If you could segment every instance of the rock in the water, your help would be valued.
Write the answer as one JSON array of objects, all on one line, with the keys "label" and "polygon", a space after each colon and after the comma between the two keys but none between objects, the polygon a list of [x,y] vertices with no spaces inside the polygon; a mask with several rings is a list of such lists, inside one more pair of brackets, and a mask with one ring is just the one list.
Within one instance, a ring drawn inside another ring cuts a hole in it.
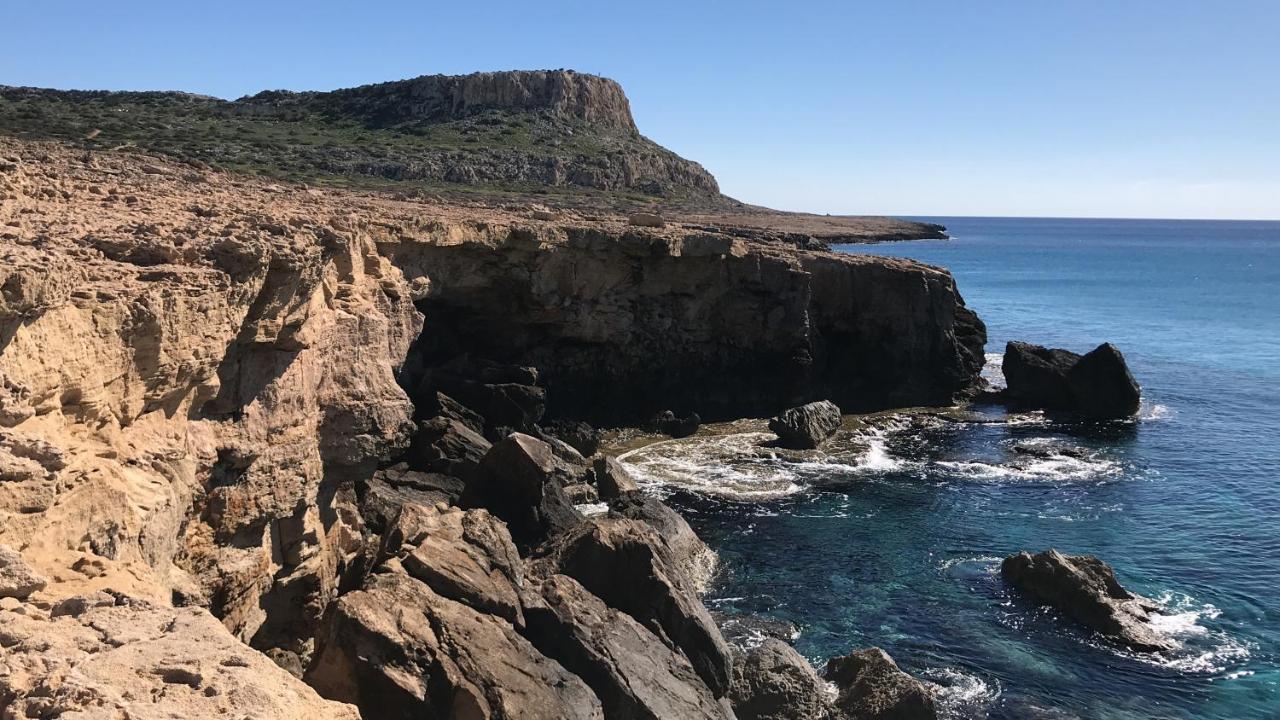
[{"label": "rock in the water", "polygon": [[715,574],[718,560],[716,555],[697,535],[682,516],[657,498],[635,492],[623,495],[610,502],[609,517],[642,521],[651,527],[665,543],[677,571],[690,582],[697,592],[704,592]]},{"label": "rock in the water", "polygon": [[737,720],[810,720],[826,717],[829,711],[830,702],[821,680],[806,660],[787,643],[771,638],[758,645],[735,655],[733,680],[729,695]]},{"label": "rock in the water", "polygon": [[1104,343],[1083,356],[1070,370],[1067,379],[1075,404],[1075,410],[1084,416],[1096,419],[1117,419],[1132,416],[1138,411],[1140,403],[1140,387],[1130,372],[1121,352],[1110,343]]},{"label": "rock in the water", "polygon": [[438,503],[455,504],[464,487],[463,481],[453,476],[409,470],[406,464],[402,463],[377,471],[370,479],[357,481],[356,488],[361,515],[366,525],[372,532],[380,533],[398,513],[403,505],[410,503],[431,507]]},{"label": "rock in the water", "polygon": [[781,446],[794,449],[813,449],[818,447],[841,426],[841,411],[834,403],[824,400],[807,404],[789,409],[769,421],[769,429],[778,435]]},{"label": "rock in the water", "polygon": [[696,433],[701,423],[701,419],[698,414],[692,412],[685,416],[678,416],[674,411],[669,410],[658,413],[645,426],[649,431],[664,434],[674,438],[681,438],[690,436]]},{"label": "rock in the water", "polygon": [[579,523],[582,519],[563,489],[562,480],[555,475],[561,467],[547,444],[528,435],[514,433],[498,443],[485,455],[473,478],[469,479],[459,503],[465,507],[486,508],[506,522],[518,546],[531,547]]},{"label": "rock in the water", "polygon": [[29,566],[18,552],[4,545],[0,545],[0,598],[9,597],[24,599],[33,593],[43,589],[47,584],[47,580],[41,575]]},{"label": "rock in the water", "polygon": [[723,709],[683,655],[667,646],[647,628],[626,614],[610,608],[570,577],[554,574],[541,583],[541,603],[531,605],[527,611],[528,625],[527,634],[539,649],[585,680],[601,700],[606,717],[654,720],[706,718],[720,720],[727,719]]},{"label": "rock in the water", "polygon": [[1053,349],[1016,341],[1007,343],[1002,365],[1007,387],[1006,394],[1016,404],[1034,408],[1055,409],[1071,409],[1074,405],[1071,391],[1067,382],[1067,374],[1080,358],[1078,354],[1063,349]]},{"label": "rock in the water", "polygon": [[539,550],[542,575],[560,573],[572,577],[610,606],[627,613],[688,658],[698,674],[718,698],[727,691],[731,674],[731,652],[697,595],[692,581],[681,573],[671,556],[671,550],[652,528],[640,521],[609,518],[590,518]]},{"label": "rock in the water", "polygon": [[853,651],[850,655],[833,658],[828,661],[824,677],[836,685],[839,691],[836,704],[841,714],[851,720],[936,720],[937,712],[934,694],[927,685],[900,669],[892,658],[879,647]]},{"label": "rock in the water", "polygon": [[593,458],[593,472],[595,482],[600,498],[607,501],[613,500],[636,491],[638,486],[628,470],[615,457],[604,455]]},{"label": "rock in the water", "polygon": [[1053,549],[1033,555],[1025,551],[1005,558],[1000,569],[1004,579],[1037,603],[1050,605],[1077,622],[1115,641],[1139,651],[1163,651],[1175,648],[1177,643],[1156,632],[1150,625],[1150,614],[1159,610],[1155,604],[1124,589],[1119,583],[1112,568],[1092,555],[1068,556]]}]

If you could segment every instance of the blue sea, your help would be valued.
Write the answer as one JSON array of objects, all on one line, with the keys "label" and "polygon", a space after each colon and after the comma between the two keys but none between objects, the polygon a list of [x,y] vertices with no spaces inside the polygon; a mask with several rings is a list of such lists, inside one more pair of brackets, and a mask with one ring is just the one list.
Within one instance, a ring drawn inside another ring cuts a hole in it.
[{"label": "blue sea", "polygon": [[[797,648],[816,663],[863,645],[883,646],[907,671],[939,685],[945,714],[958,718],[1223,719],[1280,718],[1280,222],[921,218],[947,225],[954,239],[840,247],[840,251],[909,257],[951,269],[967,302],[989,326],[988,375],[999,381],[998,359],[1007,340],[1020,339],[1084,352],[1107,340],[1121,348],[1143,388],[1144,406],[1135,422],[1058,424],[1036,413],[1008,415],[999,407],[977,407],[975,414],[886,414],[849,425],[824,452],[788,456],[759,446],[765,435],[745,432],[652,445],[625,457],[650,486],[667,497],[719,553],[723,565],[707,603],[722,613],[752,613],[795,624]],[[1139,655],[1116,647],[1009,592],[998,575],[999,559],[1020,549],[1096,554],[1114,566],[1122,583],[1165,607],[1158,626],[1182,647],[1165,655]]]}]

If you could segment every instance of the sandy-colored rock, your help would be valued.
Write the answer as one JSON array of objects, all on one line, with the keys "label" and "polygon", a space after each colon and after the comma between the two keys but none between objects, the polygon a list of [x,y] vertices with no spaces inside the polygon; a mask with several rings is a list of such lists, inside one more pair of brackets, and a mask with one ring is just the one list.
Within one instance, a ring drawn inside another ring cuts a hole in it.
[{"label": "sandy-colored rock", "polygon": [[11,598],[25,599],[33,593],[43,589],[48,583],[47,579],[30,567],[22,557],[20,553],[7,546],[0,545],[0,598],[13,597]]}]

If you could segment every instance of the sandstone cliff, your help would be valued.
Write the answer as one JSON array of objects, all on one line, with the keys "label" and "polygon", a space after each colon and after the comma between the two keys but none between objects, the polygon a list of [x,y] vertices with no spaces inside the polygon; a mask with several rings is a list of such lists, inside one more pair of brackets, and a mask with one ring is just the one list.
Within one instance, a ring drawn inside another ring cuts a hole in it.
[{"label": "sandstone cliff", "polygon": [[[458,370],[495,367],[483,388],[544,398],[554,416],[633,420],[662,405],[716,415],[771,412],[799,399],[829,395],[850,408],[948,402],[974,379],[981,362],[981,324],[964,307],[947,272],[915,263],[835,255],[680,226],[637,230],[616,216],[594,219],[432,203],[268,183],[129,154],[71,151],[56,145],[0,140],[0,540],[49,583],[0,604],[0,628],[19,628],[0,641],[0,708],[32,713],[89,707],[210,717],[253,696],[259,717],[350,717],[351,707],[322,700],[297,678],[304,673],[330,697],[364,704],[393,682],[407,704],[455,701],[501,718],[512,686],[543,694],[548,678],[583,718],[622,707],[686,707],[716,718],[727,690],[727,650],[699,604],[668,541],[623,517],[570,541],[551,537],[579,519],[563,498],[590,470],[568,450],[528,450],[532,470],[500,480],[528,482],[539,503],[518,539],[522,554],[541,540],[554,543],[535,567],[515,558],[507,506],[447,489],[486,470],[459,454],[452,477],[410,467],[379,498],[429,513],[410,543],[386,544],[372,523],[371,484],[436,426],[483,456],[501,409],[431,408],[419,393],[428,375],[437,386]],[[608,593],[620,581],[680,611],[656,618]],[[388,662],[371,668],[331,639],[360,636],[383,650]],[[602,581],[588,558],[624,551],[634,575]],[[519,662],[506,677],[474,653],[502,646]],[[120,691],[123,678],[145,675],[157,690]],[[116,654],[95,653],[83,640],[108,621],[115,630],[89,638]],[[200,642],[202,652],[179,663],[175,646]],[[420,655],[396,655],[396,642],[417,643]],[[475,507],[455,519],[455,501]]]}]

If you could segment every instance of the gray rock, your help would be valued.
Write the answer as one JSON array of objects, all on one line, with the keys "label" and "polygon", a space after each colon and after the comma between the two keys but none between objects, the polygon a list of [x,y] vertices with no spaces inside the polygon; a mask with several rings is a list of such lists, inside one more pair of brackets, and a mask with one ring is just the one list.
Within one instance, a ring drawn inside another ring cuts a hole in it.
[{"label": "gray rock", "polygon": [[812,720],[825,717],[830,711],[830,700],[818,675],[805,659],[787,643],[772,638],[735,656],[733,680],[729,695],[737,720]]},{"label": "gray rock", "polygon": [[24,600],[33,593],[43,589],[47,584],[47,580],[27,564],[20,553],[7,546],[0,545],[0,598],[12,597]]},{"label": "gray rock", "polygon": [[879,647],[853,651],[850,655],[833,658],[828,661],[824,677],[836,685],[839,690],[836,705],[840,717],[856,720],[935,720],[938,716],[933,692],[927,685],[900,669],[891,657]]},{"label": "gray rock", "polygon": [[1119,583],[1112,568],[1097,558],[1089,555],[1067,556],[1053,549],[1033,555],[1025,551],[1005,558],[1001,567],[1002,578],[1036,603],[1052,606],[1073,620],[1135,650],[1150,652],[1166,651],[1177,647],[1174,641],[1157,633],[1150,625],[1150,615],[1159,610],[1155,604],[1124,589]]},{"label": "gray rock", "polygon": [[484,457],[460,499],[460,504],[465,507],[488,509],[507,524],[517,545],[526,548],[534,546],[578,524],[582,519],[563,489],[563,480],[556,475],[562,467],[547,444],[528,435],[513,433],[495,445]]},{"label": "gray rock", "polygon": [[840,408],[830,401],[824,400],[789,409],[769,421],[769,429],[778,435],[781,446],[794,449],[813,449],[818,447],[839,428],[842,420]]},{"label": "gray rock", "polygon": [[377,471],[370,479],[357,481],[356,488],[361,515],[366,525],[372,532],[380,533],[399,512],[401,507],[410,502],[432,508],[436,503],[455,504],[464,487],[463,481],[454,477],[437,473],[428,473],[409,470],[406,464],[402,463],[397,465]]}]

